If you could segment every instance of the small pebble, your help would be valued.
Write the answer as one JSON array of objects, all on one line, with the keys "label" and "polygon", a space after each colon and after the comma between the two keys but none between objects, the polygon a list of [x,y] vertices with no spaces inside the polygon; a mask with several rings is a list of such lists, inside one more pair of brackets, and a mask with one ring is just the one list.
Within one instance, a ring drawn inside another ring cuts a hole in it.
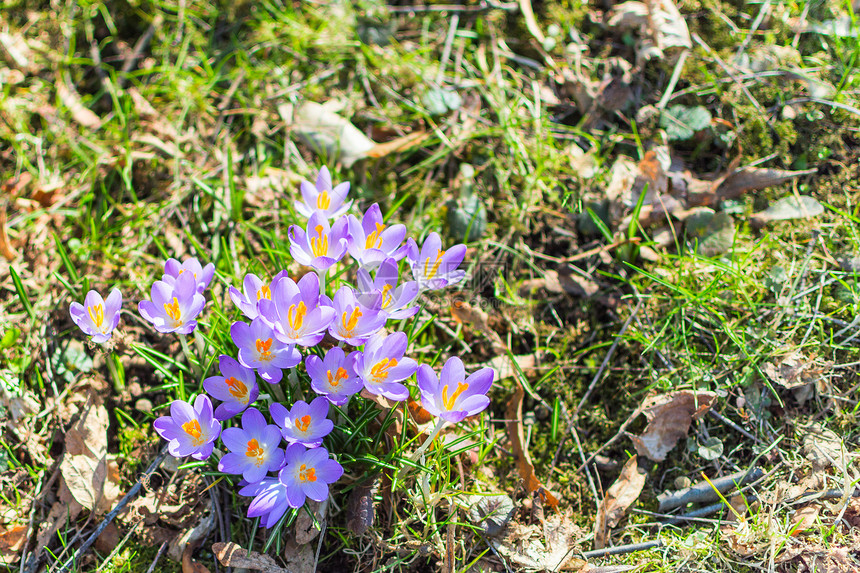
[{"label": "small pebble", "polygon": [[692,483],[689,477],[685,476],[680,476],[674,479],[674,485],[675,489],[680,490],[690,487]]},{"label": "small pebble", "polygon": [[148,399],[144,398],[139,398],[135,403],[135,408],[139,411],[146,413],[151,413],[153,408],[152,402]]}]

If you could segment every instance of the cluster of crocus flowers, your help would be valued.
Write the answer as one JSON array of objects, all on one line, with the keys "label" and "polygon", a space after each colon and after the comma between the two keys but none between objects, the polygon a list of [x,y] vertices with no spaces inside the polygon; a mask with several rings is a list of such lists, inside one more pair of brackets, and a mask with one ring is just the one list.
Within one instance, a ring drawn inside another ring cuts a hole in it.
[{"label": "cluster of crocus flowers", "polygon": [[[247,513],[273,528],[289,508],[300,508],[307,499],[322,501],[329,496],[329,488],[345,471],[325,445],[335,427],[329,411],[348,407],[349,401],[361,391],[397,402],[419,394],[424,408],[439,419],[434,437],[445,423],[457,423],[486,409],[494,372],[486,367],[468,375],[460,358],[450,357],[439,373],[407,356],[410,342],[406,332],[392,328],[391,322],[411,318],[419,312],[418,297],[425,291],[445,288],[464,279],[466,273],[460,269],[467,248],[460,244],[444,249],[439,235],[431,232],[420,247],[412,238],[407,239],[405,225],[386,223],[378,203],[370,206],[360,217],[350,214],[349,183],[333,184],[330,172],[323,167],[314,183],[302,181],[294,209],[308,219],[306,225],[292,225],[288,232],[291,256],[300,264],[315,269],[298,278],[283,270],[268,278],[248,273],[239,287],[229,287],[229,297],[245,319],[234,321],[228,333],[236,347],[236,356],[220,355],[216,372],[202,379],[204,394],[171,403],[169,414],[154,420],[155,431],[168,442],[170,455],[204,460],[209,458],[219,437],[226,451],[217,462],[219,471],[241,477],[240,495],[253,497]],[[204,293],[214,278],[215,266],[193,259],[166,261],[163,276],[150,287],[150,298],[139,303],[139,313],[160,333],[192,334],[206,303]],[[95,290],[87,294],[84,304],[73,303],[70,309],[72,320],[97,343],[108,340],[118,321],[122,297],[116,289],[104,300]],[[259,385],[258,378],[271,385],[289,384],[303,395],[297,368],[303,363],[312,396],[284,405],[272,396],[285,395],[278,387]],[[339,284],[325,288],[330,269],[351,259],[359,266],[355,275],[337,274]],[[343,276],[357,276],[356,285],[347,284]],[[411,278],[401,271],[401,264],[411,271]],[[318,346],[327,337],[326,350]],[[419,453],[433,441],[431,436]]]}]

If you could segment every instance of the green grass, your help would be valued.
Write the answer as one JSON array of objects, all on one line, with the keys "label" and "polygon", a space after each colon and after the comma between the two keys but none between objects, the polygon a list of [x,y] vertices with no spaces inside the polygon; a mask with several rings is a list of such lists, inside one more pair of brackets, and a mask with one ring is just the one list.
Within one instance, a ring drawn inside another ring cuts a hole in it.
[{"label": "green grass", "polygon": [[[236,355],[227,330],[240,316],[226,293],[249,272],[268,278],[285,267],[296,273],[286,234],[289,225],[302,222],[291,207],[297,183],[326,163],[336,181],[348,180],[361,207],[376,202],[419,241],[432,231],[448,234],[448,205],[465,187],[458,166],[475,166],[473,188],[488,212],[487,230],[470,245],[470,261],[500,265],[491,282],[468,300],[489,305],[489,323],[512,355],[538,355],[539,363],[495,384],[489,412],[456,432],[459,444],[429,450],[423,466],[408,462],[418,445],[414,431],[398,432],[406,407],[381,412],[360,398],[342,411],[326,445],[348,469],[335,487],[320,553],[320,569],[407,570],[445,562],[449,526],[455,531],[455,569],[496,562],[463,506],[469,494],[507,493],[519,507],[514,523],[533,523],[502,419],[517,379],[526,387],[528,447],[541,480],[563,500],[559,509],[584,531],[574,551],[589,551],[597,503],[591,483],[603,491],[617,478],[617,469],[580,469],[582,457],[605,446],[648,393],[694,388],[718,392],[717,411],[756,440],[712,416],[698,420],[664,463],[651,463],[644,492],[610,540],[615,545],[662,538],[665,547],[599,561],[605,564],[637,564],[644,571],[669,571],[698,561],[715,570],[753,570],[799,543],[849,544],[847,531],[827,529],[836,515],[821,513],[822,529],[805,537],[791,536],[791,507],[779,500],[750,507],[741,540],[756,548],[745,554],[720,520],[654,531],[656,497],[678,477],[715,476],[745,468],[777,438],[784,440],[760,461],[770,477],[755,489],[761,499],[810,472],[801,448],[806,423],[816,420],[856,444],[856,340],[852,322],[860,309],[858,276],[837,262],[860,251],[860,207],[857,203],[857,39],[795,31],[788,23],[804,16],[813,23],[841,16],[842,6],[791,2],[772,6],[768,24],[751,33],[744,52],[752,59],[833,86],[826,97],[810,97],[810,81],[749,71],[733,58],[762,5],[685,1],[678,4],[690,28],[710,45],[694,44],[670,104],[704,105],[734,137],[726,146],[711,129],[671,147],[697,177],[768,157],[763,166],[790,170],[821,166],[819,175],[722,204],[737,226],[732,248],[711,258],[700,255],[678,219],[651,225],[624,224],[623,218],[648,207],[607,203],[610,166],[622,155],[637,161],[663,138],[657,116],[636,112],[658,102],[674,65],[669,59],[646,62],[633,72],[633,98],[616,112],[579,109],[561,78],[578,67],[569,27],[586,40],[584,78],[599,86],[620,61],[635,62],[636,33],[618,34],[588,17],[600,7],[560,2],[535,3],[540,27],[559,26],[555,47],[537,48],[516,11],[494,10],[462,14],[446,60],[441,61],[452,20],[444,13],[399,14],[371,1],[340,6],[272,1],[258,3],[140,3],[120,6],[89,1],[55,12],[35,2],[19,1],[0,16],[1,27],[30,41],[30,66],[0,92],[0,183],[31,175],[34,181],[2,199],[16,260],[2,266],[0,377],[9,394],[26,394],[45,412],[64,401],[69,383],[50,358],[79,334],[67,316],[68,304],[92,289],[121,288],[126,299],[118,348],[121,383],[105,397],[112,410],[110,450],[118,459],[126,490],[161,446],[150,424],[175,399],[190,399],[217,368],[218,354]],[[196,256],[217,266],[194,349],[199,365],[190,365],[174,337],[156,335],[135,311],[169,256]],[[306,146],[281,117],[280,105],[337,101],[342,115],[379,141],[425,130],[428,136],[413,148],[346,167]],[[31,499],[49,478],[69,422],[60,412],[25,417],[44,450],[44,458],[7,425],[0,433],[0,528],[26,518],[6,519],[6,509],[28,515]],[[475,324],[459,324],[444,299],[434,299],[404,330],[410,334],[410,357],[437,366],[456,353],[472,368],[498,354]],[[272,534],[244,517],[249,500],[236,495],[238,481],[228,476],[214,486],[229,513],[229,536],[242,546],[283,558],[290,525],[304,510],[292,511]],[[807,402],[769,380],[762,368],[795,350],[833,375]],[[820,217],[755,226],[751,216],[790,192],[814,196],[829,207]],[[81,570],[145,571],[158,551],[133,536],[110,557],[95,552]],[[369,480],[378,480],[375,523],[364,537],[348,531],[350,495]],[[589,277],[600,289],[587,298],[527,285],[549,270]],[[579,446],[564,429],[633,309],[637,310],[576,421]],[[465,99],[458,111],[433,116],[423,98],[440,83]],[[49,552],[58,555],[71,538],[94,527],[85,514],[49,540]],[[571,144],[591,152],[598,171],[584,178],[572,159]],[[611,461],[625,460],[634,447],[623,437],[601,451]],[[640,241],[568,263],[558,260],[630,238]],[[697,450],[710,437],[723,442],[723,456],[705,461]],[[135,65],[123,72],[130,51],[152,25],[152,34]],[[194,556],[212,570],[214,533]],[[93,372],[70,371],[70,377],[111,376],[102,358]],[[844,487],[842,475],[831,468],[822,477],[827,487]],[[667,249],[653,243],[662,225],[674,234]],[[212,474],[217,464],[211,460],[180,471]],[[75,89],[77,102],[57,94],[58,80]],[[478,443],[476,463],[467,462],[468,439]],[[329,276],[329,293],[352,275]],[[97,115],[99,127],[88,126],[83,108]],[[156,570],[179,570],[165,555]],[[781,55],[766,56],[767,43],[785,48]],[[54,199],[39,203],[36,191],[54,191]],[[36,507],[36,523],[47,515],[49,504]],[[635,434],[645,426],[641,417],[626,429]],[[716,59],[731,65],[743,89]],[[135,406],[142,397],[153,403],[152,411]],[[298,382],[308,396],[308,380],[302,370]],[[299,391],[283,384],[287,402]]]}]

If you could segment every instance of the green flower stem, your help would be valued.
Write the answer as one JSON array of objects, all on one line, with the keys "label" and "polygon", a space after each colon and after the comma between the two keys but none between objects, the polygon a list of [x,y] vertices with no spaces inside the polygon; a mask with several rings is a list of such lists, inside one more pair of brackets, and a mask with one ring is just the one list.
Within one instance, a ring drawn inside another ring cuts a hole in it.
[{"label": "green flower stem", "polygon": [[319,290],[320,294],[325,294],[326,288],[327,270],[316,270],[319,278]]},{"label": "green flower stem", "polygon": [[113,384],[114,390],[120,394],[125,390],[124,375],[120,373],[117,364],[118,358],[114,352],[110,352],[105,355],[107,365]]},{"label": "green flower stem", "polygon": [[187,361],[198,381],[202,376],[202,369],[200,363],[191,351],[187,340],[187,336],[180,333],[179,338],[180,342]]},{"label": "green flower stem", "polygon": [[431,434],[410,458],[411,463],[417,462],[433,442],[447,422],[441,418],[439,418]]}]

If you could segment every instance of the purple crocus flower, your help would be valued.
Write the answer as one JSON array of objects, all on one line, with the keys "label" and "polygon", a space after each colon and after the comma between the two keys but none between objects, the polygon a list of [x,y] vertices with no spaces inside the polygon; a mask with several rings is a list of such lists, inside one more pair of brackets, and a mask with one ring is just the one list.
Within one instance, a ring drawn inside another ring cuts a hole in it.
[{"label": "purple crocus flower", "polygon": [[271,404],[269,412],[274,422],[281,427],[281,434],[288,443],[300,443],[312,449],[321,445],[324,437],[330,433],[334,426],[333,422],[327,418],[329,407],[329,402],[324,396],[316,397],[310,404],[300,400],[295,402],[291,411],[279,403]]},{"label": "purple crocus flower", "polygon": [[319,277],[314,273],[307,273],[296,283],[287,277],[279,280],[272,293],[272,300],[260,300],[260,317],[274,328],[275,336],[284,343],[306,346],[314,346],[321,341],[334,316],[331,299],[319,293]]},{"label": "purple crocus flower", "polygon": [[254,274],[248,273],[243,280],[243,291],[239,291],[236,287],[230,286],[229,293],[233,302],[247,318],[252,320],[260,315],[259,306],[259,301],[264,300],[271,300],[273,290],[278,281],[283,277],[288,276],[286,271],[282,271],[273,278],[271,282],[266,283]]},{"label": "purple crocus flower", "polygon": [[215,267],[213,263],[209,263],[203,268],[197,258],[190,258],[180,263],[177,259],[171,258],[165,262],[165,272],[161,280],[172,285],[186,270],[192,274],[196,283],[196,291],[202,294],[209,285],[214,275]]},{"label": "purple crocus flower", "polygon": [[495,371],[491,368],[483,368],[466,377],[463,361],[458,357],[451,357],[445,363],[438,377],[430,366],[423,364],[417,369],[417,378],[422,397],[422,406],[430,413],[452,423],[456,423],[485,409],[490,401],[487,395],[493,381]]},{"label": "purple crocus flower", "polygon": [[350,255],[362,265],[374,265],[389,257],[397,261],[401,260],[406,254],[406,247],[401,245],[406,234],[406,226],[401,224],[386,226],[383,222],[382,212],[378,204],[374,203],[365,213],[361,221],[353,215],[348,215],[348,224],[349,234],[348,251]]},{"label": "purple crocus flower", "polygon": [[255,483],[261,481],[269,471],[277,471],[283,466],[284,458],[284,451],[277,447],[281,440],[281,433],[276,425],[267,425],[264,417],[256,408],[250,408],[242,415],[242,428],[226,428],[221,435],[221,440],[230,451],[221,458],[218,465],[219,471],[232,474],[241,474],[248,483]]},{"label": "purple crocus flower", "polygon": [[370,273],[365,269],[359,267],[357,274],[360,291],[359,300],[362,304],[372,306],[374,298],[379,296],[379,308],[386,313],[389,319],[399,320],[413,316],[419,311],[419,305],[412,305],[420,293],[420,289],[417,281],[408,281],[398,286],[399,272],[397,263],[392,257],[383,261],[377,269],[375,278],[371,280]]},{"label": "purple crocus flower", "polygon": [[343,182],[333,188],[330,172],[324,165],[320,170],[315,185],[306,180],[301,181],[300,188],[302,200],[295,200],[294,205],[297,212],[304,216],[309,218],[316,212],[321,212],[325,217],[333,219],[340,217],[348,211],[352,202],[344,202],[350,190],[350,182]]},{"label": "purple crocus flower", "polygon": [[306,449],[303,445],[296,443],[287,447],[285,455],[285,467],[279,471],[278,479],[286,488],[288,505],[295,508],[301,507],[307,498],[317,501],[324,501],[329,495],[329,485],[337,481],[344,473],[342,466],[336,461],[329,458],[329,452],[324,448]]},{"label": "purple crocus flower", "polygon": [[301,361],[301,355],[294,345],[283,342],[276,337],[273,329],[261,317],[257,317],[249,324],[238,321],[233,323],[230,331],[232,339],[238,348],[238,357],[239,363],[247,368],[255,368],[262,379],[274,385],[282,380],[282,369],[294,368]]},{"label": "purple crocus flower", "polygon": [[172,402],[170,409],[170,416],[162,416],[154,421],[153,425],[157,433],[164,439],[169,441],[168,452],[173,456],[179,458],[190,455],[193,459],[202,460],[207,459],[213,451],[214,443],[221,431],[220,423],[214,418],[211,401],[208,396],[202,394],[197,396],[193,406],[186,402],[179,400]]},{"label": "purple crocus flower", "polygon": [[215,418],[221,421],[228,419],[245,410],[250,404],[254,403],[259,395],[259,390],[254,371],[250,368],[243,366],[230,356],[220,355],[219,362],[220,376],[213,376],[205,379],[203,383],[204,388],[209,395],[223,402],[215,409]]},{"label": "purple crocus flower", "polygon": [[416,242],[411,238],[407,240],[407,258],[414,278],[422,289],[437,290],[459,282],[465,277],[465,272],[457,269],[464,259],[466,246],[461,244],[455,245],[447,250],[443,250],[440,236],[434,232],[429,234],[419,251]]},{"label": "purple crocus flower", "polygon": [[248,517],[261,517],[261,522],[264,527],[271,528],[275,526],[290,506],[288,502],[286,486],[276,477],[264,477],[261,481],[245,486],[238,491],[241,496],[254,497],[248,508]]},{"label": "purple crocus flower", "polygon": [[378,294],[372,305],[376,309],[364,305],[359,302],[353,289],[348,286],[342,286],[335,294],[333,302],[335,317],[329,328],[329,333],[335,338],[353,346],[359,346],[365,343],[370,336],[380,330],[387,320],[386,313],[378,309],[381,304],[382,294]]},{"label": "purple crocus flower", "polygon": [[290,253],[297,262],[303,265],[310,266],[320,271],[327,270],[341,259],[347,251],[348,241],[348,222],[345,217],[341,217],[331,226],[326,215],[320,212],[315,212],[309,218],[306,230],[297,225],[291,225],[288,233],[290,241]]},{"label": "purple crocus flower", "polygon": [[198,284],[192,273],[182,273],[171,283],[163,281],[156,281],[151,288],[151,300],[144,300],[139,303],[138,308],[141,315],[148,321],[152,323],[157,331],[164,333],[175,332],[179,334],[189,334],[197,327],[196,319],[206,303],[204,296],[197,291]]},{"label": "purple crocus flower", "polygon": [[313,354],[308,355],[305,361],[306,369],[311,379],[311,388],[318,394],[325,397],[333,404],[340,406],[345,405],[351,396],[359,392],[364,384],[358,377],[355,371],[355,361],[360,352],[356,350],[347,356],[341,347],[331,347],[323,359]]},{"label": "purple crocus flower", "polygon": [[408,378],[417,370],[417,361],[404,357],[408,342],[407,335],[403,332],[395,332],[388,335],[378,333],[369,339],[362,354],[356,357],[355,369],[364,384],[364,388],[370,393],[383,396],[394,401],[406,400],[409,395],[408,389],[398,382]]},{"label": "purple crocus flower", "polygon": [[120,309],[122,305],[122,296],[119,290],[114,287],[109,294],[106,300],[95,290],[88,291],[83,305],[77,302],[72,302],[69,310],[73,322],[96,343],[104,343],[111,338],[113,330],[117,327],[120,317]]}]

